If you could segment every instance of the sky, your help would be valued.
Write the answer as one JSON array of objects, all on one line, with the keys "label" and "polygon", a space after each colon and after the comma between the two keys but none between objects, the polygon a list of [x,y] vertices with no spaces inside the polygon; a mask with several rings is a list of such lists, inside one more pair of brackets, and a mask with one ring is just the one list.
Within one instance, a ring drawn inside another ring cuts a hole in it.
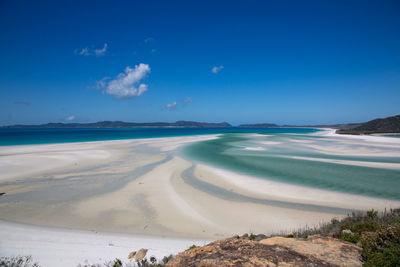
[{"label": "sky", "polygon": [[118,120],[130,122],[149,122],[187,120],[211,122],[228,122],[234,125],[243,123],[314,124],[326,124],[368,121],[375,118],[400,114],[400,1],[354,1],[350,0],[302,1],[97,1],[0,1],[0,125],[58,122],[93,122],[107,120]]}]

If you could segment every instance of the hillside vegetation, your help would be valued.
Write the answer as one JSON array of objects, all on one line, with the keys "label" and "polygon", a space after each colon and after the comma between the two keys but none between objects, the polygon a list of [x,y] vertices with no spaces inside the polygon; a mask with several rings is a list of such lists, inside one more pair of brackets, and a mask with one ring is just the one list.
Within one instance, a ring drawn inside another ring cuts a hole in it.
[{"label": "hillside vegetation", "polygon": [[341,129],[337,131],[337,133],[342,134],[362,134],[385,133],[400,133],[400,115],[396,115],[396,116],[389,117],[381,119],[376,119],[372,120],[350,129],[345,129],[341,128]]}]

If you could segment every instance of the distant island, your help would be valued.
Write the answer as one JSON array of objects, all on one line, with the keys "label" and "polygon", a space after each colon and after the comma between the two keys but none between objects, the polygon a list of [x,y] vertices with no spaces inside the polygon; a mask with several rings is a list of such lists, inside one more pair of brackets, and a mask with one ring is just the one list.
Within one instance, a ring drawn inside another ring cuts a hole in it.
[{"label": "distant island", "polygon": [[[349,134],[356,135],[363,134],[386,133],[400,133],[400,115],[376,119],[363,123],[354,123],[310,125],[280,125],[272,123],[241,124],[237,127],[252,128],[273,128],[280,127],[289,128],[296,127],[319,128],[330,128],[337,129],[336,133],[341,134]],[[178,127],[198,128],[211,127],[233,127],[230,123],[226,122],[214,123],[205,122],[187,121],[165,122],[151,122],[141,123],[117,121],[99,121],[101,122],[89,123],[51,123],[35,125],[27,125],[19,124],[15,125],[1,126],[0,128],[142,128],[140,127],[146,128]]]},{"label": "distant island", "polygon": [[189,121],[178,121],[170,123],[168,122],[161,122],[139,123],[130,122],[114,121],[100,121],[102,122],[90,123],[51,123],[36,125],[24,125],[20,124],[16,125],[4,126],[1,128],[127,128],[150,127],[232,127],[232,125],[226,122],[216,123],[201,122]]},{"label": "distant island", "polygon": [[242,124],[238,126],[240,127],[257,128],[269,128],[280,127],[279,125],[270,123],[260,123],[258,124]]},{"label": "distant island", "polygon": [[391,117],[375,119],[364,123],[348,123],[338,124],[304,125],[296,125],[298,126],[290,125],[279,125],[271,123],[244,124],[238,126],[240,127],[259,128],[263,128],[286,127],[288,128],[293,127],[297,127],[320,128],[330,128],[337,129],[336,133],[341,134],[347,134],[358,135],[362,134],[395,133],[400,133],[400,115],[392,116]]},{"label": "distant island", "polygon": [[400,133],[400,115],[396,115],[391,117],[375,119],[365,123],[359,124],[349,128],[341,128],[335,132],[341,134],[357,134],[355,135],[363,134],[386,133]]}]

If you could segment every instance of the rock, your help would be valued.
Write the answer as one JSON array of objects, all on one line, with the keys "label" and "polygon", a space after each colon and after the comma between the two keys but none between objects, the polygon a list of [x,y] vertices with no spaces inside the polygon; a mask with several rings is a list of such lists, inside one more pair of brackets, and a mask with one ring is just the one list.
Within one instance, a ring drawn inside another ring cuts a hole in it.
[{"label": "rock", "polygon": [[135,256],[136,252],[137,251],[133,251],[129,253],[128,258],[130,260]]},{"label": "rock", "polygon": [[140,261],[145,257],[148,250],[149,249],[143,249],[143,248],[139,250],[134,257],[136,262],[139,262]]},{"label": "rock", "polygon": [[359,252],[360,248],[353,244],[333,238],[316,235],[306,239],[302,239],[275,237],[261,240],[259,242],[246,239],[231,238],[213,242],[205,246],[185,251],[172,258],[165,266],[172,266],[176,267],[185,266],[197,266],[201,267],[212,266],[360,266],[362,265],[359,259]]},{"label": "rock", "polygon": [[361,248],[354,244],[330,237],[324,237],[317,234],[306,239],[301,239],[277,237],[261,240],[260,243],[268,245],[279,246],[284,247],[306,256],[312,256],[329,264],[335,266],[363,266],[359,258]]}]

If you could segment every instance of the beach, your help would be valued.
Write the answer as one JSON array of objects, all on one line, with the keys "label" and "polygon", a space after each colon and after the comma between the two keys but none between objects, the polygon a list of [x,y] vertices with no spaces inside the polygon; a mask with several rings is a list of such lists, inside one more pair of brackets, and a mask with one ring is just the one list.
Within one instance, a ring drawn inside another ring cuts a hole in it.
[{"label": "beach", "polygon": [[[143,247],[149,249],[148,256],[153,255],[159,258],[183,250],[193,244],[201,245],[208,241],[246,233],[260,233],[269,234],[289,232],[302,227],[312,227],[355,211],[374,209],[381,210],[400,207],[400,200],[353,194],[260,178],[211,165],[186,156],[181,149],[189,145],[219,139],[220,135],[207,135],[128,140],[13,146],[0,146],[0,192],[6,193],[0,197],[0,232],[3,237],[0,243],[0,250],[5,255],[32,254],[35,260],[51,265],[66,266],[79,263],[111,260],[117,256],[125,261],[129,252]],[[308,135],[328,141],[318,143],[308,139],[293,139],[293,144],[324,154],[357,156],[364,155],[399,157],[400,139],[376,136],[338,136],[330,129]],[[350,166],[399,171],[400,165],[397,161],[390,162],[335,159],[287,155],[291,159],[343,166]],[[245,153],[258,153],[283,144],[278,141],[264,141],[258,144],[244,147]],[[58,251],[67,251],[70,256],[54,253],[43,253],[51,248]],[[330,145],[333,141],[340,142],[342,146]],[[363,147],[354,148],[362,142]]]}]

